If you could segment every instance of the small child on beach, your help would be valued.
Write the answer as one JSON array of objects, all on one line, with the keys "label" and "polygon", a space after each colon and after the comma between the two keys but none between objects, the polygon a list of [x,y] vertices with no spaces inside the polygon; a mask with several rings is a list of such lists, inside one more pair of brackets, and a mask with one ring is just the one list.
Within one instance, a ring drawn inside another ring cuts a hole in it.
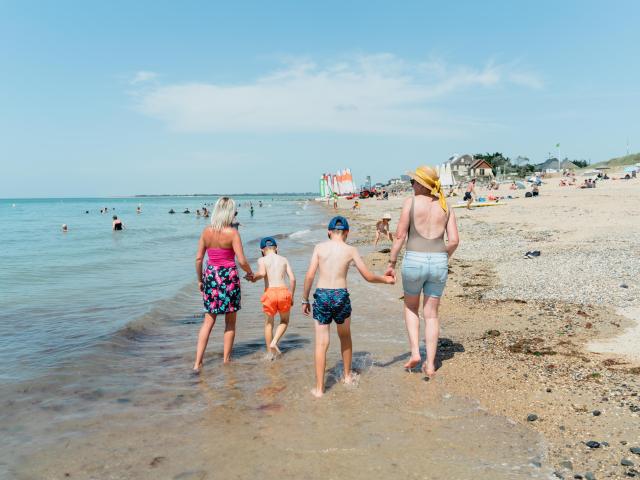
[{"label": "small child on beach", "polygon": [[317,245],[313,252],[308,271],[305,277],[302,306],[304,315],[309,316],[311,309],[309,295],[317,271],[320,272],[314,295],[313,316],[315,320],[315,356],[316,386],[312,391],[313,396],[320,397],[324,394],[326,359],[330,337],[330,323],[335,320],[340,341],[343,361],[344,383],[353,383],[355,375],[351,372],[352,354],[352,345],[350,328],[351,306],[347,285],[347,272],[352,261],[364,279],[372,283],[395,284],[395,277],[376,275],[368,270],[356,248],[345,243],[349,232],[349,225],[347,219],[341,216],[336,216],[329,222],[328,229],[329,240]]},{"label": "small child on beach", "polygon": [[[278,247],[275,239],[271,237],[265,237],[259,242],[263,257],[258,260],[258,272],[254,275],[253,280],[265,279],[265,291],[261,298],[265,319],[264,331],[266,347],[269,354],[280,354],[278,343],[288,327],[291,306],[293,305],[293,296],[295,292],[296,280],[288,260],[284,257],[278,254]],[[274,336],[273,329],[276,314],[280,314],[280,321]],[[290,290],[285,284],[285,274],[289,280]]]}]

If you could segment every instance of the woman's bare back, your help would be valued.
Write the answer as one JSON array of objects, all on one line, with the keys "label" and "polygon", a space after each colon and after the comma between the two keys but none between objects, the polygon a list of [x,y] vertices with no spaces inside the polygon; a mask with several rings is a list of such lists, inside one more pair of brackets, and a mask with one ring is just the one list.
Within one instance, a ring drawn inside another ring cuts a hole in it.
[{"label": "woman's bare back", "polygon": [[206,248],[217,248],[228,249],[233,248],[233,241],[236,234],[237,233],[235,229],[228,227],[220,231],[213,230],[211,227],[206,227],[202,235]]},{"label": "woman's bare back", "polygon": [[424,195],[416,195],[414,198],[413,217],[411,220],[411,225],[419,235],[427,239],[432,239],[441,238],[446,230],[449,216],[441,207],[438,200]]}]

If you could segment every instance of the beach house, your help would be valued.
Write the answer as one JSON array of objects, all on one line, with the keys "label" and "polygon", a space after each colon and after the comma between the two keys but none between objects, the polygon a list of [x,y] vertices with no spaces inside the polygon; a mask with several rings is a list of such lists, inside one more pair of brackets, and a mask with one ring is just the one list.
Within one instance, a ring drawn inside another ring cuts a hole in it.
[{"label": "beach house", "polygon": [[481,181],[492,181],[494,176],[491,164],[485,160],[481,159],[475,159],[473,155],[469,154],[465,154],[463,155],[455,155],[449,159],[451,166],[451,171],[456,182],[472,178],[476,178]]}]

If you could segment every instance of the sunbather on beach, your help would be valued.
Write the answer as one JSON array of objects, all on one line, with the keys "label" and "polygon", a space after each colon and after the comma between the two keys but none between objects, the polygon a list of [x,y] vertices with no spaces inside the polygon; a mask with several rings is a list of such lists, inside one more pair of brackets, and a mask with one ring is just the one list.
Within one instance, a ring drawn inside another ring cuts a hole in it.
[{"label": "sunbather on beach", "polygon": [[374,274],[368,270],[356,248],[345,243],[349,232],[349,225],[347,219],[337,215],[329,222],[328,229],[329,240],[317,245],[314,249],[307,273],[305,277],[302,306],[304,315],[309,316],[311,312],[309,296],[316,274],[319,273],[313,304],[313,317],[315,321],[315,357],[316,385],[312,392],[313,396],[320,397],[324,394],[326,357],[330,341],[330,325],[333,320],[336,324],[341,346],[344,376],[343,381],[347,384],[354,382],[354,374],[351,370],[352,356],[352,344],[350,328],[350,321],[352,310],[347,285],[347,274],[349,266],[353,262],[363,278],[369,282],[391,284],[395,283],[395,278],[392,274],[383,276]]},{"label": "sunbather on beach", "polygon": [[[254,282],[263,278],[265,282],[265,291],[261,298],[265,320],[264,333],[267,352],[271,354],[281,354],[277,344],[284,334],[289,324],[290,312],[296,285],[296,280],[288,260],[284,257],[278,254],[278,248],[276,240],[271,237],[264,237],[259,244],[263,257],[258,259],[258,270],[253,278]],[[273,329],[276,314],[280,315],[280,321],[274,336]],[[285,275],[289,280],[290,288],[286,288]]]}]

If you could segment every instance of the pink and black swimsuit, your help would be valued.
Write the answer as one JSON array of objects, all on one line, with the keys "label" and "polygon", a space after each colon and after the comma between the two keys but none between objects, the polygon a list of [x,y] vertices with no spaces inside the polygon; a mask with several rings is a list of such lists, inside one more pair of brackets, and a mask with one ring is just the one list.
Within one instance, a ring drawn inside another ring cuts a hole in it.
[{"label": "pink and black swimsuit", "polygon": [[238,311],[241,307],[241,296],[240,279],[235,262],[235,253],[233,248],[209,248],[207,251],[208,259],[206,267],[203,272],[203,282],[204,286],[203,290],[204,310],[211,314],[223,314]]}]

